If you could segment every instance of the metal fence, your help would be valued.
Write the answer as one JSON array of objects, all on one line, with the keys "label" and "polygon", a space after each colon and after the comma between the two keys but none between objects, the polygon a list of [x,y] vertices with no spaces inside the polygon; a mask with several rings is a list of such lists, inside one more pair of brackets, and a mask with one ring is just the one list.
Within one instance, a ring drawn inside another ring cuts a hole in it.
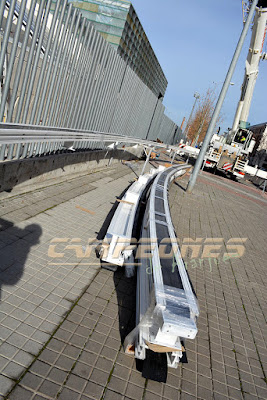
[{"label": "metal fence", "polygon": [[[1,0],[0,5],[0,41],[1,45],[0,62],[1,91],[0,122],[70,128],[80,130],[105,132],[145,139],[154,140],[158,138],[165,143],[173,143],[177,127],[164,113],[164,107],[162,103],[94,28],[92,24],[78,13],[67,0],[59,0],[54,11],[50,14],[51,0],[13,0],[7,1]],[[64,148],[64,141],[53,143],[40,141],[30,144],[1,144],[0,160],[24,158],[50,153]],[[74,149],[103,148],[103,143],[83,141],[79,140],[73,143]]]}]

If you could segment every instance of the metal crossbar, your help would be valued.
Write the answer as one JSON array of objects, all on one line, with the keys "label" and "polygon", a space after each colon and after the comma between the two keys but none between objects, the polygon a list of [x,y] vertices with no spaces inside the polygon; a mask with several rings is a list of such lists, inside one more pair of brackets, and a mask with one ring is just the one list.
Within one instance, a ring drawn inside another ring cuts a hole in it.
[{"label": "metal crossbar", "polygon": [[[107,144],[114,143],[113,148],[123,144],[134,145],[141,145],[146,147],[175,149],[175,146],[171,146],[163,143],[158,143],[153,141],[111,133],[71,129],[52,127],[47,127],[28,125],[0,123],[0,145],[1,149],[0,154],[0,161],[4,161],[9,153],[8,159],[18,159],[39,154],[37,149],[46,144],[50,146],[56,143],[60,143],[62,149],[72,147],[72,149],[79,148],[79,143],[100,143],[99,148],[107,148]],[[35,153],[29,154],[29,148],[34,149]],[[21,151],[17,152],[19,144]]]}]

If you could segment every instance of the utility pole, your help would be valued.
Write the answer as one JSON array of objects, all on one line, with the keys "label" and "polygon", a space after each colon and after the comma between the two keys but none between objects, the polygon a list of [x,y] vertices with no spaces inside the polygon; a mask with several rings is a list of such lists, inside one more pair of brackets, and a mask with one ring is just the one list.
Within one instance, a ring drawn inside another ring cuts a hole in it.
[{"label": "utility pole", "polygon": [[189,181],[187,188],[187,192],[191,193],[193,189],[196,182],[197,177],[200,170],[207,150],[212,136],[215,128],[215,126],[229,86],[239,57],[247,34],[250,25],[252,20],[253,16],[258,0],[253,0],[246,22],[244,26],[239,40],[233,57],[229,68],[222,88],[216,105],[204,140],[192,174]]}]

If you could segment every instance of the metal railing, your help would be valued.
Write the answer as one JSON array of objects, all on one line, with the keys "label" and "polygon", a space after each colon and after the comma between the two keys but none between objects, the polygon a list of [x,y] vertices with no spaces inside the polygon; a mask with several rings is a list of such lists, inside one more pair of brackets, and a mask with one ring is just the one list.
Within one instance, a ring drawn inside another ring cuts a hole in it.
[{"label": "metal railing", "polygon": [[157,148],[167,148],[175,151],[177,147],[162,143],[158,143],[140,138],[110,133],[94,131],[86,131],[82,130],[53,127],[46,127],[31,125],[0,123],[0,161],[7,160],[17,160],[23,158],[36,157],[42,154],[46,154],[62,150],[74,150],[78,148],[89,148],[89,146],[99,149],[105,149],[113,142],[113,148],[117,148],[121,145],[141,145],[145,147]]},{"label": "metal railing", "polygon": [[[1,96],[0,101],[0,122],[69,128],[79,130],[112,133],[143,139],[157,140],[157,138],[166,143],[173,143],[177,126],[164,113],[165,108],[162,103],[125,62],[94,28],[92,24],[65,0],[59,0],[54,11],[50,14],[51,0],[44,0],[40,2],[36,0],[11,0],[0,2],[0,40],[1,44],[0,61]],[[28,142],[21,142],[16,147],[16,158],[22,158],[54,152],[62,149],[62,142],[55,142],[44,145],[41,139],[34,147]],[[101,148],[101,142],[79,141],[72,146],[77,150]],[[1,160],[13,159],[14,155],[10,146],[2,140],[1,151]]]}]

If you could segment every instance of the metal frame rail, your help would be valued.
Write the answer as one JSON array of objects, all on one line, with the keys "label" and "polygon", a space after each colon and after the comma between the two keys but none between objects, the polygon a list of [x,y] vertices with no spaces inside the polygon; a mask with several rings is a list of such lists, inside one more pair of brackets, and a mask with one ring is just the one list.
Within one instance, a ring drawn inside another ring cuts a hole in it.
[{"label": "metal frame rail", "polygon": [[[0,123],[0,161],[9,160],[13,160],[42,155],[46,147],[48,153],[51,153],[51,146],[61,143],[61,149],[69,149],[74,143],[74,150],[75,148],[75,143],[88,142],[97,143],[101,144],[100,148],[106,148],[107,143],[125,144],[134,145],[141,145],[149,147],[158,147],[176,150],[176,147],[166,144],[138,138],[111,133],[62,128],[52,127],[46,127],[31,125],[14,124]],[[29,151],[28,144],[31,144]]]},{"label": "metal frame rail", "polygon": [[[136,320],[136,327],[126,338],[124,343],[125,351],[131,353],[135,347],[135,357],[139,359],[146,359],[146,348],[158,352],[166,352],[168,365],[173,368],[177,367],[183,351],[182,341],[186,339],[194,339],[197,333],[196,321],[199,314],[199,310],[196,296],[182,259],[172,223],[168,201],[168,188],[171,181],[176,177],[184,173],[189,165],[181,165],[169,168],[158,174],[152,185],[149,199],[146,209],[141,231],[142,245],[147,242],[146,251],[140,252],[139,265],[137,273]],[[149,247],[149,253],[146,252]]]}]

